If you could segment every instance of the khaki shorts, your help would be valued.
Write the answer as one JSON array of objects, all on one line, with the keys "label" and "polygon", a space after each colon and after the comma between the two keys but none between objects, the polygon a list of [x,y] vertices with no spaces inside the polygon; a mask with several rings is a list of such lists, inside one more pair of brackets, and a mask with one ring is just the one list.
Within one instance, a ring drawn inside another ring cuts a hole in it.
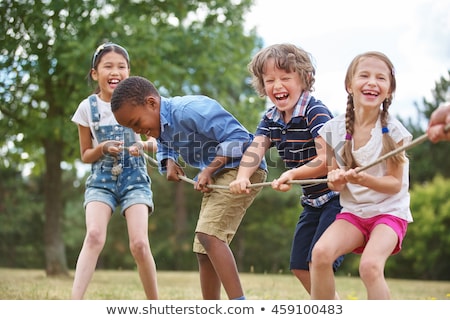
[{"label": "khaki shorts", "polygon": [[[204,193],[201,205],[200,213],[195,232],[199,232],[214,236],[228,244],[230,244],[245,214],[247,209],[252,203],[263,187],[257,188],[251,188],[251,193],[237,194],[233,194],[227,189],[214,188],[210,193]],[[236,179],[238,168],[225,169],[218,174],[215,178],[213,184],[220,185],[227,185]],[[265,182],[267,175],[266,171],[259,169],[250,177],[251,184]],[[195,234],[193,246],[193,251],[197,253],[207,254],[205,250]]]}]

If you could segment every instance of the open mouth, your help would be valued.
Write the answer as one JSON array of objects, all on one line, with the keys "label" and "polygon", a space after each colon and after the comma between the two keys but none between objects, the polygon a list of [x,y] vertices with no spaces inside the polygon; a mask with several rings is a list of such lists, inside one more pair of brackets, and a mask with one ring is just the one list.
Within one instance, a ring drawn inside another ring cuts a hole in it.
[{"label": "open mouth", "polygon": [[280,94],[274,95],[276,99],[276,100],[280,101],[282,100],[286,100],[288,98],[289,94],[285,93],[284,94]]},{"label": "open mouth", "polygon": [[379,93],[374,91],[363,91],[362,93],[365,95],[375,96],[375,97],[379,95]]}]

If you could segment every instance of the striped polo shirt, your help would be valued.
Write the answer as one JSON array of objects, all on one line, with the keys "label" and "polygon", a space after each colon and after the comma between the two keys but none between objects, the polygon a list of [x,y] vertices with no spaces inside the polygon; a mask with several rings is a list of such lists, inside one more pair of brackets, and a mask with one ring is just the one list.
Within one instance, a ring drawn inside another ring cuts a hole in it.
[{"label": "striped polo shirt", "polygon": [[[295,108],[291,119],[288,123],[284,123],[281,114],[275,106],[270,107],[263,116],[256,130],[256,135],[263,135],[269,137],[271,143],[271,147],[276,147],[281,158],[283,159],[286,169],[290,169],[302,166],[316,157],[316,152],[314,140],[318,135],[318,131],[326,121],[330,120],[333,116],[329,109],[319,100],[316,100],[308,91],[304,91],[301,96]],[[326,183],[307,185],[302,185],[302,202],[315,207],[319,207],[338,194],[329,189]]]}]

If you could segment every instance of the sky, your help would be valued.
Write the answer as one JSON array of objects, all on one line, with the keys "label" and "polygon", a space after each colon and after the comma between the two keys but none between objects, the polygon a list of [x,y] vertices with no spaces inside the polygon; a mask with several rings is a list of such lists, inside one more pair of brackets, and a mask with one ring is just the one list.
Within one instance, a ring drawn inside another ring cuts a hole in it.
[{"label": "sky", "polygon": [[315,61],[316,71],[315,89],[313,95],[327,105],[334,114],[344,113],[347,96],[344,85],[344,78],[348,65],[357,54],[372,50],[380,51],[386,54],[393,63],[396,71],[397,87],[390,113],[399,116],[405,120],[409,118],[417,119],[416,102],[421,106],[423,98],[432,101],[432,91],[442,76],[448,79],[448,70],[450,70],[450,1],[446,0],[378,0],[374,1],[355,0],[255,0],[255,4],[246,18],[247,28],[256,28],[257,33],[264,41],[264,46],[287,42],[294,44],[311,53]]}]

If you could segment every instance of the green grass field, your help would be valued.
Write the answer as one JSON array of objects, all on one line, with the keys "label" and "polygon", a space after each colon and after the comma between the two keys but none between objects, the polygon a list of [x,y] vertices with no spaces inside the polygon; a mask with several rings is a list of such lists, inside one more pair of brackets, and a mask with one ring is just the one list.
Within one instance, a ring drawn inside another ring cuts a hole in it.
[{"label": "green grass field", "polygon": [[[47,278],[44,270],[0,269],[0,300],[65,300],[70,298],[73,277],[55,278]],[[310,299],[294,275],[289,274],[263,274],[241,273],[241,278],[247,299],[260,300],[299,300]],[[98,270],[95,274],[86,294],[85,298],[92,300],[143,300],[145,296],[136,271],[112,271]],[[201,300],[198,272],[168,271],[158,271],[158,281],[160,300]],[[450,281],[428,281],[388,279],[393,300],[450,300]],[[341,299],[350,300],[366,300],[366,294],[365,289],[359,277],[336,277],[336,284]],[[221,299],[227,299],[224,292]]]}]

